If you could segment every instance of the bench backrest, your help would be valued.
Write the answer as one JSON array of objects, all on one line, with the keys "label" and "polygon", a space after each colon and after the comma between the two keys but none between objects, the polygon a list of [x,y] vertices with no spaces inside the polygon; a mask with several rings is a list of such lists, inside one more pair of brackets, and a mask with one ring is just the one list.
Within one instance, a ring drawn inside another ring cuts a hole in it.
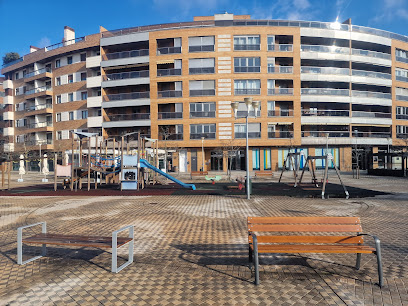
[{"label": "bench backrest", "polygon": [[364,242],[363,237],[354,235],[350,236],[338,236],[326,235],[329,233],[362,233],[362,229],[359,217],[248,217],[248,238],[250,245],[252,242],[251,232],[264,233],[269,233],[273,232],[280,233],[308,233],[312,232],[317,233],[324,233],[324,235],[274,235],[257,235],[258,243],[336,243],[359,244]]}]

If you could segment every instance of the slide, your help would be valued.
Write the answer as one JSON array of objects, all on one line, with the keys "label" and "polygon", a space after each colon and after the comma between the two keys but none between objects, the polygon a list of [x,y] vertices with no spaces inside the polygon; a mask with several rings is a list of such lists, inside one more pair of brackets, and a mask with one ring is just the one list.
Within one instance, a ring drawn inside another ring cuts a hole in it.
[{"label": "slide", "polygon": [[171,180],[176,183],[185,188],[191,188],[192,190],[196,190],[196,188],[194,184],[187,184],[180,181],[166,173],[157,168],[153,166],[144,159],[140,159],[140,167],[145,167],[150,169]]}]

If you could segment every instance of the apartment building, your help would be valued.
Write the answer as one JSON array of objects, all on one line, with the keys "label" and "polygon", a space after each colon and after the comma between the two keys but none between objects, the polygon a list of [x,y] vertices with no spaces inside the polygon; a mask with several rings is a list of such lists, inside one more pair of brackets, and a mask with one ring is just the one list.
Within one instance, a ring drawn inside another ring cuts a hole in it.
[{"label": "apartment building", "polygon": [[3,68],[5,93],[4,104],[9,107],[5,115],[11,126],[4,131],[11,139],[8,149],[15,152],[23,150],[36,150],[40,142],[49,151],[69,150],[69,131],[76,130],[95,132],[106,138],[113,138],[137,131],[144,135],[159,140],[159,146],[171,152],[169,163],[183,172],[197,171],[204,165],[205,170],[226,171],[229,166],[234,170],[245,170],[246,105],[241,102],[235,119],[230,102],[243,101],[246,96],[260,101],[260,108],[249,112],[249,157],[251,170],[278,170],[289,150],[303,151],[305,155],[325,155],[327,145],[334,158],[334,162],[343,170],[351,170],[353,148],[363,147],[375,152],[393,147],[405,147],[408,133],[408,37],[380,30],[352,25],[349,20],[344,24],[300,21],[253,20],[247,15],[220,14],[213,16],[194,17],[194,21],[138,27],[112,31],[100,27],[100,33],[76,39],[74,30],[66,26],[63,42],[43,49],[31,48],[31,53]]}]

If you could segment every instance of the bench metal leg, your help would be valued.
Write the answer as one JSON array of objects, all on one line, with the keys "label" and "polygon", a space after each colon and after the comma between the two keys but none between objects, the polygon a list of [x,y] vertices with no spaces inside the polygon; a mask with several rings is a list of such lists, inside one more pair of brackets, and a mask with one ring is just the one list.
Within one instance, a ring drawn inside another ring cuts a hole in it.
[{"label": "bench metal leg", "polygon": [[375,240],[375,244],[377,260],[378,273],[379,281],[379,286],[382,287],[383,287],[383,275],[382,264],[382,260],[380,244],[380,241],[377,237]]},{"label": "bench metal leg", "polygon": [[34,257],[25,261],[24,262],[22,258],[23,254],[23,241],[22,243],[23,235],[23,229],[39,225],[42,225],[42,233],[46,233],[46,222],[39,222],[37,223],[20,227],[17,230],[17,262],[19,265],[23,265],[30,262],[40,258],[46,255],[46,244],[42,244],[42,250],[41,255],[37,256]]},{"label": "bench metal leg", "polygon": [[252,234],[253,238],[254,256],[255,275],[255,285],[259,285],[259,258],[258,249],[257,238],[255,234]]},{"label": "bench metal leg", "polygon": [[[113,273],[117,273],[129,265],[133,262],[133,258],[134,238],[134,227],[135,226],[131,225],[122,228],[112,233],[112,265],[111,270]],[[117,234],[128,229],[129,231],[129,236],[132,240],[128,243],[128,261],[119,267],[117,267]]]},{"label": "bench metal leg", "polygon": [[356,265],[356,269],[358,270],[360,269],[361,259],[361,255],[363,254],[359,253],[357,254]]}]

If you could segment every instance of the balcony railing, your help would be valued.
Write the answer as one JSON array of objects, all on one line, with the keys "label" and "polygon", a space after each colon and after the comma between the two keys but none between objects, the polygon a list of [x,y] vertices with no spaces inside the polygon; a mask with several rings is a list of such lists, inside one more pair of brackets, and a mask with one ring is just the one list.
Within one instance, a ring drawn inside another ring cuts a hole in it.
[{"label": "balcony railing", "polygon": [[213,67],[201,67],[199,68],[189,68],[189,74],[211,74],[215,73],[215,68]]},{"label": "balcony railing", "polygon": [[408,77],[400,76],[396,76],[396,80],[399,81],[404,82],[408,82]]},{"label": "balcony railing", "polygon": [[291,44],[280,44],[272,45],[274,44],[269,44],[268,47],[268,51],[272,51],[287,52],[292,52],[293,50],[293,45]]},{"label": "balcony railing", "polygon": [[260,66],[238,66],[234,67],[234,72],[237,73],[255,73],[260,72]]},{"label": "balcony railing", "polygon": [[[260,131],[258,132],[248,132],[248,138],[261,138],[261,133]],[[237,139],[246,138],[246,133],[244,132],[235,132],[235,138]]]},{"label": "balcony railing", "polygon": [[349,111],[347,110],[315,110],[317,111],[311,110],[302,110],[302,116],[337,116],[348,117],[349,115]]},{"label": "balcony railing", "polygon": [[396,114],[396,119],[403,120],[408,120],[408,114]]},{"label": "balcony railing", "polygon": [[268,73],[283,74],[289,74],[293,73],[293,66],[268,66]]},{"label": "balcony railing", "polygon": [[408,58],[404,57],[402,57],[396,56],[396,61],[406,63],[408,63]]},{"label": "balcony railing", "polygon": [[25,95],[28,95],[42,92],[46,91],[51,90],[51,86],[44,86],[36,88],[35,88],[28,90],[26,90]]},{"label": "balcony railing", "polygon": [[288,110],[284,109],[280,109],[282,110],[268,110],[268,117],[291,117],[295,114],[293,114],[293,110],[289,109]]},{"label": "balcony railing", "polygon": [[349,137],[350,135],[349,131],[302,131],[301,133],[301,137],[327,137],[328,134],[328,137]]},{"label": "balcony railing", "polygon": [[142,99],[149,98],[150,96],[150,92],[148,91],[144,92],[134,92],[128,93],[110,94],[105,96],[105,101],[112,101],[125,100]]},{"label": "balcony railing", "polygon": [[352,117],[357,117],[374,118],[392,118],[392,114],[390,113],[374,112],[356,111],[352,111]]},{"label": "balcony railing", "polygon": [[391,138],[391,132],[356,132],[358,133],[354,132],[352,133],[352,137],[356,137],[361,138],[359,137],[374,138]]},{"label": "balcony railing", "polygon": [[147,70],[145,71],[137,71],[118,73],[108,74],[103,76],[103,80],[106,81],[112,81],[124,79],[143,78],[149,77],[149,71]]},{"label": "balcony railing", "polygon": [[43,105],[32,106],[28,107],[25,111],[29,112],[32,111],[42,110],[47,109],[47,108],[52,109],[52,104],[41,104]]},{"label": "balcony railing", "polygon": [[392,97],[391,93],[372,92],[366,91],[360,91],[352,90],[351,95],[355,97],[359,97],[376,98],[387,99],[391,99]]},{"label": "balcony railing", "polygon": [[21,57],[18,59],[13,61],[6,64],[3,64],[2,68],[5,68],[18,63],[22,61],[23,61],[23,57]]},{"label": "balcony railing", "polygon": [[183,113],[181,112],[159,112],[158,115],[158,119],[182,119],[183,117]]},{"label": "balcony railing", "polygon": [[260,44],[234,44],[234,50],[238,51],[253,50],[260,50]]},{"label": "balcony railing", "polygon": [[352,73],[352,75],[355,76],[361,76],[365,77],[374,78],[384,79],[391,80],[392,77],[391,74],[377,72],[360,70],[354,70],[353,68]]},{"label": "balcony railing", "polygon": [[253,89],[235,89],[234,91],[235,95],[260,95],[261,88],[255,88]]},{"label": "balcony railing", "polygon": [[181,47],[160,47],[162,48],[157,48],[157,55],[173,54],[177,54],[181,53]]},{"label": "balcony railing", "polygon": [[349,75],[349,69],[347,68],[326,67],[312,67],[304,66],[302,67],[301,68],[301,73],[316,74],[325,74],[344,75]]},{"label": "balcony railing", "polygon": [[329,53],[344,54],[348,54],[350,53],[350,49],[345,47],[332,46],[316,45],[301,45],[301,51],[304,52],[316,52]]},{"label": "balcony railing", "polygon": [[51,145],[53,144],[53,140],[51,139],[48,139],[44,140],[28,140],[24,142],[28,144],[26,145],[33,146],[39,146],[40,144],[43,145]]},{"label": "balcony railing", "polygon": [[403,139],[408,139],[408,133],[397,133],[396,136],[396,138]]},{"label": "balcony railing", "polygon": [[157,76],[168,76],[181,75],[182,70],[180,69],[170,68],[172,69],[157,69]]},{"label": "balcony railing", "polygon": [[162,135],[164,134],[159,134],[159,140],[170,140],[168,141],[177,140],[183,140],[183,134],[181,133],[170,133],[172,134]]},{"label": "balcony railing", "polygon": [[349,90],[347,89],[340,89],[322,88],[302,88],[301,90],[301,94],[306,95],[332,95],[345,96],[349,96]]},{"label": "balcony railing", "polygon": [[118,59],[127,58],[144,56],[148,56],[149,54],[149,50],[147,49],[139,49],[141,50],[136,50],[126,51],[111,53],[106,54],[106,56],[107,60],[111,60]]},{"label": "balcony railing", "polygon": [[51,72],[51,68],[50,67],[46,67],[35,71],[30,72],[25,75],[24,78],[30,78],[30,77],[45,73],[46,72]]},{"label": "balcony railing", "polygon": [[214,45],[201,45],[197,46],[189,46],[189,52],[210,52],[214,51]]},{"label": "balcony railing", "polygon": [[384,53],[380,52],[366,50],[358,49],[352,49],[352,54],[355,55],[367,57],[371,57],[375,58],[386,59],[391,60],[391,54]]},{"label": "balcony railing", "polygon": [[276,88],[272,89],[268,89],[268,95],[293,95],[294,91],[293,88]]},{"label": "balcony railing", "polygon": [[150,113],[135,113],[133,114],[120,114],[108,115],[108,117],[110,120],[111,121],[130,121],[137,120],[149,120],[150,118]]},{"label": "balcony railing", "polygon": [[215,111],[201,111],[203,112],[195,111],[196,112],[190,111],[190,118],[215,118]]},{"label": "balcony railing", "polygon": [[[255,111],[253,110],[248,111],[250,112],[246,111],[237,111],[236,117],[239,118],[245,118],[247,116],[251,117],[255,117]],[[261,113],[259,109],[257,112],[257,117],[260,117],[261,115]]]},{"label": "balcony railing", "polygon": [[216,137],[216,133],[214,132],[212,133],[190,133],[190,139],[193,140],[197,140],[202,138],[203,136],[206,139],[215,139]]},{"label": "balcony railing", "polygon": [[167,98],[178,97],[182,97],[182,91],[180,90],[167,90],[163,91],[158,91],[158,98]]},{"label": "balcony railing", "polygon": [[190,90],[190,95],[191,97],[196,96],[214,96],[215,94],[215,89],[204,89],[200,90]]},{"label": "balcony railing", "polygon": [[26,127],[30,129],[37,128],[52,127],[53,125],[53,123],[51,122],[39,122],[35,123],[31,123],[26,126]]},{"label": "balcony railing", "polygon": [[396,100],[404,101],[408,101],[408,96],[400,95],[396,95]]},{"label": "balcony railing", "polygon": [[273,132],[268,132],[268,138],[293,138],[293,131],[275,131]]}]

